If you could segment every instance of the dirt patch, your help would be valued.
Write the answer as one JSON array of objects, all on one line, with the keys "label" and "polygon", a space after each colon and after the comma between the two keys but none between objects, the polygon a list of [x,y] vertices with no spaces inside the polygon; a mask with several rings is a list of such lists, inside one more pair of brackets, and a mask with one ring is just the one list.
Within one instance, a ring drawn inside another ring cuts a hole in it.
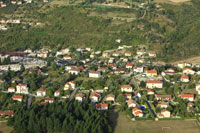
[{"label": "dirt patch", "polygon": [[185,2],[189,2],[191,0],[155,0],[155,2],[160,3],[164,3],[173,4],[177,4]]},{"label": "dirt patch", "polygon": [[169,63],[172,64],[176,64],[180,62],[186,62],[194,64],[200,64],[200,56],[195,56],[197,57],[193,57],[181,60]]},{"label": "dirt patch", "polygon": [[7,126],[7,122],[1,122],[0,120],[0,133],[12,133],[10,132],[14,129],[11,127]]}]

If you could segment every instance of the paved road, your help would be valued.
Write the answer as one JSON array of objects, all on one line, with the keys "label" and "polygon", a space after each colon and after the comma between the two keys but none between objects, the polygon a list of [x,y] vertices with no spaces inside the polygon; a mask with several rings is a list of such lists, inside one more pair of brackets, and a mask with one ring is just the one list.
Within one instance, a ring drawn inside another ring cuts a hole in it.
[{"label": "paved road", "polygon": [[71,101],[76,93],[76,91],[79,89],[77,88],[75,89],[74,90],[70,96],[69,99],[69,101]]},{"label": "paved road", "polygon": [[157,115],[151,107],[151,106],[148,101],[146,101],[147,105],[148,105],[149,109],[152,113],[154,116],[155,117],[157,117]]},{"label": "paved road", "polygon": [[27,105],[28,107],[32,104],[31,103],[32,96],[28,94],[27,97]]}]

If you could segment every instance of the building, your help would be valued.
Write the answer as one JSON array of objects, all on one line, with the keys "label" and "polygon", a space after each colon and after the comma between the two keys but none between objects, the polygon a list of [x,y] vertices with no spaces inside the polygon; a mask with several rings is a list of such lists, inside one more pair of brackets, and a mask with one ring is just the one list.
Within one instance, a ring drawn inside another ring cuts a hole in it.
[{"label": "building", "polygon": [[171,116],[171,112],[165,109],[164,110],[163,109],[159,115],[158,113],[158,117],[161,118],[170,118]]},{"label": "building", "polygon": [[121,88],[121,92],[132,92],[133,90],[132,86],[130,85],[122,85]]},{"label": "building", "polygon": [[130,57],[132,54],[130,52],[126,52],[125,55],[126,57]]},{"label": "building", "polygon": [[70,69],[69,72],[71,74],[78,75],[80,72],[80,70],[78,69]]},{"label": "building", "polygon": [[37,96],[40,97],[46,96],[46,90],[44,89],[38,89],[37,92]]},{"label": "building", "polygon": [[93,92],[90,96],[90,97],[91,102],[99,102],[100,98],[101,98],[101,94],[97,92]]},{"label": "building", "polygon": [[150,90],[147,90],[147,95],[154,95],[155,93],[156,92],[152,89],[148,89]]},{"label": "building", "polygon": [[108,110],[108,104],[96,104],[96,109],[99,110]]},{"label": "building", "polygon": [[189,77],[186,75],[182,75],[181,78],[181,82],[189,82]]},{"label": "building", "polygon": [[13,95],[12,98],[15,102],[16,101],[22,102],[23,98],[23,96],[17,95]]},{"label": "building", "polygon": [[171,95],[163,95],[155,94],[155,99],[158,100],[165,100],[169,101],[173,98],[172,97]]},{"label": "building", "polygon": [[146,87],[151,89],[156,88],[162,88],[163,86],[163,82],[158,80],[147,80],[146,83]]},{"label": "building", "polygon": [[3,110],[5,111],[0,111],[0,117],[13,117],[14,115],[14,111],[12,110]]},{"label": "building", "polygon": [[115,95],[113,94],[109,94],[105,97],[105,101],[110,102],[108,101],[114,102],[115,100]]},{"label": "building", "polygon": [[133,107],[133,108],[137,106],[137,105],[136,101],[130,99],[130,100],[127,101],[127,104],[129,108]]},{"label": "building", "polygon": [[128,100],[132,98],[132,95],[130,94],[122,94],[122,96],[124,96],[126,100]]},{"label": "building", "polygon": [[60,95],[60,91],[58,90],[54,92],[54,96],[57,97],[61,96]]},{"label": "building", "polygon": [[132,114],[136,117],[143,117],[143,115],[142,110],[136,107],[137,108],[133,108],[132,110]]},{"label": "building", "polygon": [[196,88],[195,86],[196,90],[197,92],[200,87],[200,84],[196,84]]},{"label": "building", "polygon": [[74,90],[76,87],[76,82],[74,81],[70,81],[66,83],[64,87],[64,90]]},{"label": "building", "polygon": [[16,87],[16,93],[24,94],[28,94],[28,88],[26,84],[18,84]]},{"label": "building", "polygon": [[133,71],[137,73],[143,73],[144,70],[143,67],[136,66],[136,68],[135,66]]},{"label": "building", "polygon": [[154,68],[153,70],[147,70],[146,72],[146,76],[151,77],[157,76],[157,72]]},{"label": "building", "polygon": [[157,105],[157,107],[164,108],[168,108],[169,107],[169,103],[167,102],[161,102],[161,103]]},{"label": "building", "polygon": [[85,97],[85,94],[81,93],[77,93],[79,94],[76,94],[75,99],[76,100],[80,102],[82,102]]},{"label": "building", "polygon": [[126,65],[127,70],[128,69],[132,69],[134,64],[133,63],[129,63],[127,64]]},{"label": "building", "polygon": [[149,51],[148,55],[149,53],[149,57],[156,57],[156,52],[152,51]]},{"label": "building", "polygon": [[195,95],[193,94],[182,94],[180,95],[182,99],[187,99],[187,100],[192,102],[193,100],[194,102]]},{"label": "building", "polygon": [[54,103],[54,98],[45,98],[45,102],[48,103],[46,102],[50,103]]},{"label": "building", "polygon": [[9,87],[8,90],[8,92],[13,93],[15,92],[15,87]]},{"label": "building", "polygon": [[89,77],[92,78],[100,78],[101,76],[100,72],[90,71],[89,73]]},{"label": "building", "polygon": [[183,74],[190,75],[194,75],[195,73],[195,71],[190,68],[184,68],[183,70]]}]

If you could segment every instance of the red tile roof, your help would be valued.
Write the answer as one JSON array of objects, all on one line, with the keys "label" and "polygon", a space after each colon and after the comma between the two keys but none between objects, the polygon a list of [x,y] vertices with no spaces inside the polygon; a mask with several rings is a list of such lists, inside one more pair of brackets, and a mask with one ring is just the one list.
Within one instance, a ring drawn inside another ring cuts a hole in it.
[{"label": "red tile roof", "polygon": [[157,80],[147,80],[146,83],[157,83],[162,84],[164,82]]},{"label": "red tile roof", "polygon": [[194,98],[194,94],[181,94],[181,97],[184,98]]}]

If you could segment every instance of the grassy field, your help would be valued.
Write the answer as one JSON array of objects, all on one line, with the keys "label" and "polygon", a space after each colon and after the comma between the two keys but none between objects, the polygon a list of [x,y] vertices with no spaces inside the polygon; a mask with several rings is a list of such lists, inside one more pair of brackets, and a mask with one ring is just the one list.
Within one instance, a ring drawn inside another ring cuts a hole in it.
[{"label": "grassy field", "polygon": [[6,125],[6,122],[0,122],[0,133],[10,133],[13,129],[13,128]]},{"label": "grassy field", "polygon": [[160,132],[165,133],[198,133],[200,132],[200,128],[198,126],[196,122],[196,120],[172,120],[154,121],[132,121],[128,118],[126,117],[125,113],[117,111],[114,111],[110,117],[112,124],[114,128],[114,132],[117,133],[162,133]]}]

